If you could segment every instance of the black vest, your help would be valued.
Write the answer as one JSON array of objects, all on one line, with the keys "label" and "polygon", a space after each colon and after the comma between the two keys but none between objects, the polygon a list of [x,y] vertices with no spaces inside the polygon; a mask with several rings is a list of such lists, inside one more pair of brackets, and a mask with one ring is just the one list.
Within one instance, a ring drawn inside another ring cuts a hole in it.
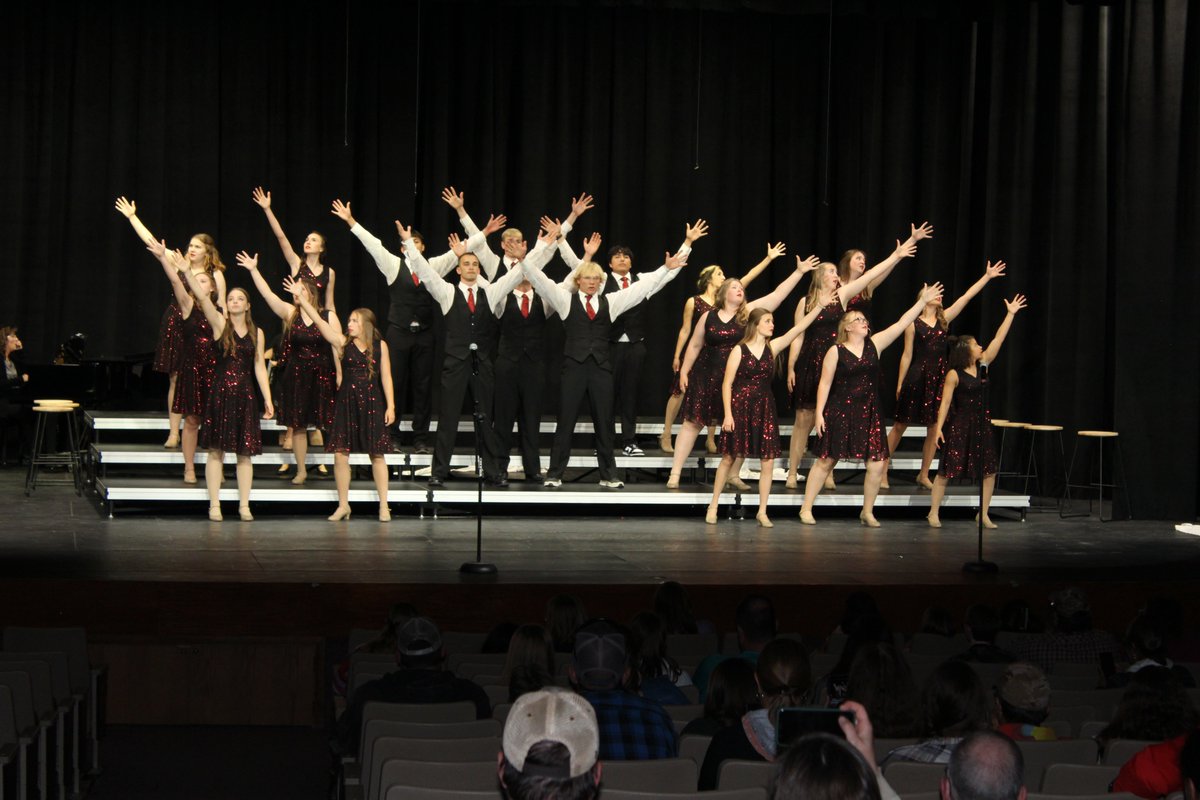
[{"label": "black vest", "polygon": [[492,358],[496,348],[498,328],[497,319],[488,305],[487,293],[482,286],[475,285],[475,314],[470,313],[466,299],[459,287],[455,285],[452,305],[445,315],[445,356],[463,360],[470,358],[470,345],[475,342],[479,358]]},{"label": "black vest", "polygon": [[593,357],[599,365],[607,367],[609,363],[610,335],[613,326],[609,313],[608,303],[603,294],[595,295],[593,299],[597,312],[594,320],[589,318],[578,295],[572,293],[568,313],[563,322],[566,340],[564,350],[564,356],[580,363],[586,361],[589,356]]},{"label": "black vest", "polygon": [[540,295],[535,293],[530,303],[529,314],[527,318],[521,315],[519,299],[510,292],[504,312],[499,321],[500,329],[499,357],[514,361],[518,360],[523,356],[539,362],[544,360],[546,315]]},{"label": "black vest", "polygon": [[411,272],[405,262],[401,259],[398,273],[395,280],[389,285],[390,304],[388,314],[388,324],[409,331],[412,322],[416,321],[422,331],[431,327],[433,320],[433,305],[431,297],[423,283],[414,286]]},{"label": "black vest", "polygon": [[[609,337],[611,342],[618,342],[622,335],[626,335],[630,342],[638,342],[644,340],[644,329],[642,317],[642,303],[625,310],[616,320],[612,322]],[[605,295],[622,290],[620,280],[610,272],[603,291]],[[631,289],[634,282],[633,273],[628,273]]]}]

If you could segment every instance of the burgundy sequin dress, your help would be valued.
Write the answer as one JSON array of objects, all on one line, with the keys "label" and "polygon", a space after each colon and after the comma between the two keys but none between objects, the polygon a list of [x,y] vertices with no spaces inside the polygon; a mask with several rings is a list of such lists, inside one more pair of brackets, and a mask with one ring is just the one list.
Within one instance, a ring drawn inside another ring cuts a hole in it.
[{"label": "burgundy sequin dress", "polygon": [[724,418],[721,389],[727,357],[744,333],[744,326],[738,322],[736,314],[729,322],[721,321],[718,310],[714,309],[708,313],[704,333],[704,344],[689,374],[689,382],[682,404],[682,415],[685,420],[701,426],[719,425]]},{"label": "burgundy sequin dress", "polygon": [[171,412],[189,416],[204,417],[207,409],[208,394],[213,381],[216,363],[216,352],[213,345],[212,329],[198,304],[194,304],[189,316],[181,320],[180,327],[182,345],[178,378]]},{"label": "burgundy sequin dress", "polygon": [[169,374],[178,372],[181,366],[183,341],[181,327],[183,322],[178,304],[173,300],[163,312],[160,323],[158,342],[156,346],[152,368],[156,371]]},{"label": "burgundy sequin dress", "polygon": [[324,267],[320,275],[314,274],[305,260],[301,265],[297,273],[297,280],[307,279],[312,281],[317,287],[320,299],[323,304],[326,299],[326,288],[329,280],[330,270],[328,267]]},{"label": "burgundy sequin dress", "polygon": [[254,456],[262,453],[261,431],[255,391],[255,375],[256,343],[248,331],[246,335],[238,336],[234,333],[235,348],[233,354],[226,354],[220,342],[214,342],[213,349],[217,352],[218,361],[208,398],[207,407],[198,442],[202,449],[234,452],[241,456]]},{"label": "burgundy sequin dress", "polygon": [[731,390],[731,411],[734,421],[734,430],[723,434],[720,441],[722,453],[735,457],[770,459],[779,457],[781,450],[774,396],[771,389],[775,368],[775,361],[769,346],[765,346],[761,357],[755,357],[746,344],[740,346],[741,358]]},{"label": "burgundy sequin dress", "polygon": [[[294,429],[302,429],[313,426],[324,431],[332,425],[336,391],[336,372],[330,345],[324,338],[316,324],[305,325],[302,314],[297,314],[290,328],[290,335],[284,337],[280,361],[287,363],[280,381],[279,397],[276,405],[279,424]],[[322,318],[328,321],[330,312],[325,311]]]},{"label": "burgundy sequin dress", "polygon": [[877,350],[871,339],[866,338],[861,358],[857,357],[844,345],[837,345],[838,362],[824,412],[825,434],[818,439],[814,451],[817,457],[838,459],[849,458],[877,461],[887,459],[889,454],[882,419],[877,381],[879,373],[879,360]]},{"label": "burgundy sequin dress", "polygon": [[335,399],[333,422],[325,451],[333,453],[365,452],[373,456],[381,456],[390,451],[390,440],[384,420],[386,406],[380,380],[380,347],[376,343],[368,354],[361,351],[355,342],[351,341],[344,347],[342,361],[342,382]]},{"label": "burgundy sequin dress", "polygon": [[[689,339],[699,321],[703,314],[711,311],[714,307],[707,302],[702,295],[697,295],[693,300],[693,316],[692,329],[689,333]],[[672,384],[670,391],[670,396],[676,396],[684,394],[679,384],[679,374],[676,370],[673,374]]]},{"label": "burgundy sequin dress", "polygon": [[963,478],[976,479],[981,463],[984,476],[997,472],[997,457],[994,445],[989,410],[983,406],[983,381],[961,370],[956,370],[959,380],[954,392],[943,429],[945,440],[940,453],[938,476],[949,479]]},{"label": "burgundy sequin dress", "polygon": [[846,312],[853,310],[862,313],[867,319],[869,324],[872,306],[872,300],[864,291],[849,300],[846,305]]},{"label": "burgundy sequin dress", "polygon": [[794,409],[815,409],[817,389],[819,384],[823,359],[829,348],[835,344],[837,337],[837,327],[845,311],[835,293],[834,299],[822,309],[811,325],[805,330],[803,342],[795,364],[795,381],[792,401]]},{"label": "burgundy sequin dress", "polygon": [[919,318],[914,323],[913,351],[911,361],[900,389],[894,419],[899,423],[935,425],[939,410],[946,369],[946,350],[947,332],[935,323],[932,327]]}]

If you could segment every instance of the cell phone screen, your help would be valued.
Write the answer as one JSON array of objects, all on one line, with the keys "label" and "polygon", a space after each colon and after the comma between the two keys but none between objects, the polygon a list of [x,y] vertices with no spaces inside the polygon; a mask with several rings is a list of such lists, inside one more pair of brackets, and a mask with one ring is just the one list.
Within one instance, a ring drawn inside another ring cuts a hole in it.
[{"label": "cell phone screen", "polygon": [[853,712],[827,708],[787,707],[779,710],[777,733],[777,743],[780,748],[786,747],[804,735],[812,733],[826,733],[845,738],[837,719],[844,717],[852,723],[856,720]]}]

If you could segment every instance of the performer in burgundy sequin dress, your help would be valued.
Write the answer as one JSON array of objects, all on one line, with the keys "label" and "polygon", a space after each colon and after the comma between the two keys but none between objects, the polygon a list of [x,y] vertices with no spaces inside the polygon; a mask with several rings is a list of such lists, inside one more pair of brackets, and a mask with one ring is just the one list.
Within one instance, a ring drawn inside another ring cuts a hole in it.
[{"label": "performer in burgundy sequin dress", "polygon": [[[284,321],[285,329],[280,345],[283,374],[279,381],[277,421],[288,429],[290,445],[296,459],[297,474],[292,483],[300,486],[307,480],[306,456],[310,442],[307,432],[310,425],[319,432],[328,430],[332,423],[339,362],[334,355],[333,346],[328,343],[312,318],[308,317],[300,305],[286,302],[276,294],[258,269],[257,257],[239,253],[237,262],[249,271],[257,288],[275,314]],[[322,293],[313,281],[302,277],[298,281],[309,303],[315,307],[321,318],[336,329],[341,327],[334,313],[322,307]]]},{"label": "performer in burgundy sequin dress", "polygon": [[254,386],[255,379],[264,399],[264,418],[272,418],[274,411],[264,355],[264,336],[252,320],[248,293],[240,287],[231,288],[226,298],[227,319],[208,296],[204,296],[196,276],[188,275],[187,280],[213,333],[213,348],[220,361],[206,405],[201,444],[207,451],[206,483],[209,500],[209,520],[221,522],[220,493],[225,452],[235,452],[239,518],[244,521],[254,520],[249,505],[253,476],[252,456],[262,453],[260,422],[258,418]]},{"label": "performer in burgundy sequin dress", "polygon": [[[687,344],[697,321],[715,306],[717,293],[725,278],[723,270],[719,265],[710,265],[700,271],[697,282],[698,295],[686,301],[678,334],[672,363],[673,377],[665,413],[663,430],[660,436],[660,448],[667,453],[673,453],[671,430],[682,406],[684,392],[680,386],[679,376],[684,348]],[[739,279],[744,289],[775,259],[786,254],[786,244],[779,242],[773,246],[768,245],[766,257],[752,267]],[[707,452],[716,452],[715,426],[708,426]]]},{"label": "performer in burgundy sequin dress", "polygon": [[978,479],[982,473],[982,520],[984,527],[995,528],[988,514],[997,470],[997,460],[990,420],[990,413],[983,403],[984,382],[979,373],[980,363],[993,364],[1006,337],[1016,313],[1026,306],[1026,298],[1018,293],[1011,301],[1005,301],[1007,314],[986,350],[971,336],[958,337],[952,344],[948,360],[950,368],[946,376],[934,434],[942,447],[938,472],[933,485],[928,521],[931,527],[941,527],[939,512],[947,483],[956,478]]},{"label": "performer in burgundy sequin dress", "polygon": [[[179,372],[183,366],[184,350],[182,323],[183,316],[177,299],[168,305],[161,318],[153,368],[169,375],[167,406],[169,415],[169,435],[163,447],[172,448],[180,445],[181,415],[173,411]],[[218,298],[223,298],[225,294],[224,266],[212,237],[200,232],[191,238],[186,254],[186,265],[193,272],[205,272],[210,276]],[[152,251],[160,244],[136,214],[136,204],[121,196],[115,203],[116,210],[128,219],[136,234]],[[191,458],[185,454],[186,463],[191,464]],[[194,437],[191,445],[194,451]]]},{"label": "performer in burgundy sequin dress", "polygon": [[811,311],[798,324],[778,338],[773,339],[774,317],[770,309],[758,308],[750,312],[743,337],[727,358],[722,384],[723,416],[722,458],[717,470],[713,496],[706,514],[707,524],[716,524],[719,499],[730,473],[736,475],[745,457],[759,458],[759,508],[756,519],[761,527],[773,527],[766,511],[774,470],[774,460],[781,452],[775,401],[771,386],[775,372],[776,356],[818,316],[818,310]]},{"label": "performer in burgundy sequin dress", "polygon": [[[895,423],[888,435],[889,454],[895,452],[908,425],[919,424],[927,426],[920,469],[915,481],[924,488],[933,489],[928,473],[936,448],[934,431],[946,369],[946,343],[948,326],[962,311],[970,300],[991,280],[1004,275],[1005,263],[999,260],[995,265],[988,261],[984,275],[949,307],[944,309],[939,302],[929,303],[915,322],[906,329],[897,385]],[[888,488],[887,466],[881,487]]]},{"label": "performer in burgundy sequin dress", "polygon": [[334,286],[336,277],[335,271],[322,263],[322,257],[326,249],[326,241],[324,235],[314,230],[306,236],[302,246],[303,258],[295,252],[271,206],[272,200],[270,191],[264,191],[262,187],[256,187],[252,193],[252,198],[263,210],[290,270],[290,274],[293,280],[309,279],[317,285],[322,306],[335,314]]},{"label": "performer in burgundy sequin dress", "polygon": [[825,355],[815,411],[815,429],[818,437],[814,452],[817,457],[808,475],[804,502],[799,518],[806,524],[815,524],[812,506],[828,475],[841,458],[865,459],[867,472],[864,482],[864,502],[859,521],[870,527],[880,527],[872,512],[887,455],[887,449],[880,409],[878,357],[919,314],[928,302],[941,294],[941,284],[924,287],[916,303],[893,325],[871,336],[866,316],[857,311],[847,312],[839,323],[837,342]]},{"label": "performer in burgundy sequin dress", "polygon": [[388,501],[388,473],[384,455],[390,451],[390,439],[387,428],[394,422],[395,410],[388,345],[379,338],[374,312],[365,308],[354,309],[349,316],[345,333],[320,317],[300,284],[289,279],[286,284],[303,311],[317,325],[325,339],[341,350],[341,382],[335,399],[333,420],[325,451],[335,454],[334,472],[339,502],[338,507],[328,519],[335,521],[349,518],[351,511],[348,500],[350,481],[349,453],[366,452],[370,457],[373,477],[378,496],[380,521],[388,521],[391,517]]},{"label": "performer in burgundy sequin dress", "polygon": [[[797,305],[795,313],[796,320],[818,306],[828,310],[802,337],[793,342],[789,350],[786,375],[795,415],[792,437],[790,441],[786,488],[797,488],[799,466],[807,446],[808,437],[814,426],[816,401],[822,361],[835,340],[837,322],[851,305],[861,309],[865,303],[869,309],[870,294],[892,271],[900,261],[915,254],[919,240],[933,236],[933,228],[924,222],[920,227],[912,225],[910,236],[904,243],[897,242],[896,249],[883,261],[865,272],[865,254],[858,250],[846,251],[841,260],[841,278],[838,266],[828,262],[822,264],[814,274],[805,301]],[[834,488],[831,472],[826,478],[825,488]]]},{"label": "performer in burgundy sequin dress", "polygon": [[[681,471],[702,427],[717,423],[723,416],[720,391],[724,365],[730,352],[744,331],[745,321],[751,311],[761,307],[773,312],[787,295],[794,289],[803,275],[815,269],[819,261],[814,255],[803,261],[796,256],[796,269],[769,294],[747,304],[742,283],[738,278],[726,279],[717,291],[718,306],[702,315],[692,333],[680,370],[680,386],[685,391],[682,406],[684,421],[675,445],[674,459],[667,487],[678,488]],[[750,488],[734,475],[729,481],[742,492]]]}]

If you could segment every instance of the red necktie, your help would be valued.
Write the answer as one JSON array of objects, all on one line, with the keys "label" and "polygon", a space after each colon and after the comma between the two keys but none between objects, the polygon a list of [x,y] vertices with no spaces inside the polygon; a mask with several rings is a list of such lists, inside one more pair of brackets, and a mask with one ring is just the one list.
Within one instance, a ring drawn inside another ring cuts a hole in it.
[{"label": "red necktie", "polygon": [[476,308],[473,288],[468,288],[468,294],[467,303],[470,313],[474,314]]},{"label": "red necktie", "polygon": [[530,307],[528,294],[522,294],[520,311],[523,317],[527,318],[529,314]]},{"label": "red necktie", "polygon": [[591,303],[591,296],[587,295],[585,298],[585,309],[590,321],[591,320],[595,320],[596,312]]},{"label": "red necktie", "polygon": [[621,281],[622,279],[622,289],[627,289],[629,286],[629,280],[627,275],[623,275]]},{"label": "red necktie", "polygon": [[418,275],[412,271],[411,276],[414,286],[419,286],[420,283]]}]

